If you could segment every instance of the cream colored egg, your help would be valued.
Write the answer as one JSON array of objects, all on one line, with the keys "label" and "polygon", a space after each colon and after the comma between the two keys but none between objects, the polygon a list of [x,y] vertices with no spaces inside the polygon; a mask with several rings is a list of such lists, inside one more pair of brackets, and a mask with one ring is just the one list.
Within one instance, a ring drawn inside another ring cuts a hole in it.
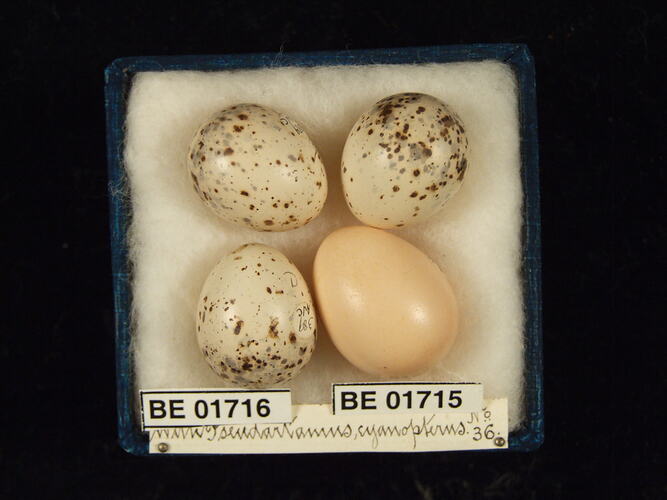
[{"label": "cream colored egg", "polygon": [[224,220],[264,231],[283,231],[300,227],[308,223],[320,213],[327,195],[327,181],[324,167],[316,147],[298,124],[286,116],[268,108],[252,104],[240,104],[222,110],[201,126],[195,134],[189,150],[187,163],[195,191],[207,207]]},{"label": "cream colored egg", "polygon": [[380,228],[395,228],[423,221],[439,211],[450,197],[458,191],[465,175],[468,164],[467,156],[468,142],[461,120],[445,103],[432,96],[415,93],[403,93],[387,97],[378,102],[356,122],[348,136],[342,157],[342,180],[346,201],[353,214],[363,223]]},{"label": "cream colored egg", "polygon": [[457,337],[458,323],[458,308],[454,293],[446,277],[436,264],[417,248],[393,234],[371,227],[355,226],[338,229],[324,239],[317,252],[314,263],[314,285],[319,314],[335,346],[348,361],[364,372],[387,377],[417,374],[424,371],[446,355]]},{"label": "cream colored egg", "polygon": [[317,321],[311,297],[306,283],[299,271],[287,257],[274,248],[259,244],[246,244],[221,259],[208,276],[201,291],[196,314],[196,335],[199,346],[208,364],[227,384],[251,388],[261,388],[287,381],[296,376],[309,360],[315,347]]}]

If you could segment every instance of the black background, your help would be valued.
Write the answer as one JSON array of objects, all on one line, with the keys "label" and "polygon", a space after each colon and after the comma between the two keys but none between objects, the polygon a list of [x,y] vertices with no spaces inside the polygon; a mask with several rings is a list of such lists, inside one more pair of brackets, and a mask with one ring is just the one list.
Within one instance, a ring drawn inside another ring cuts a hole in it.
[{"label": "black background", "polygon": [[[659,412],[664,374],[661,339],[665,331],[658,308],[665,300],[664,285],[657,272],[664,269],[664,105],[659,79],[664,64],[665,12],[629,2],[531,4],[525,7],[469,2],[364,6],[362,2],[301,2],[290,4],[232,1],[198,5],[135,2],[125,6],[90,3],[80,6],[55,2],[25,2],[1,14],[3,38],[2,110],[6,127],[1,198],[5,227],[1,241],[4,279],[2,365],[6,372],[2,416],[2,494],[8,498],[52,497],[153,498],[167,497],[290,498],[665,498],[663,412]],[[120,449],[116,440],[113,322],[104,133],[103,68],[116,57],[134,55],[213,54],[420,46],[479,42],[517,42],[529,44],[537,69],[543,228],[546,442],[534,453],[195,457],[132,457]]]}]

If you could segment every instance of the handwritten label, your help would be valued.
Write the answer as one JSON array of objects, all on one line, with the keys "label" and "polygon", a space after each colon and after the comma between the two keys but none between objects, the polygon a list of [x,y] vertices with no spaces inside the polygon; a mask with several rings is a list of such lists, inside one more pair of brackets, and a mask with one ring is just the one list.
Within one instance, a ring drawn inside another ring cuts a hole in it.
[{"label": "handwritten label", "polygon": [[315,325],[315,319],[313,313],[311,309],[311,305],[307,303],[303,303],[298,306],[296,311],[297,319],[297,330],[299,333],[304,332],[308,332],[312,331]]},{"label": "handwritten label", "polygon": [[333,384],[333,414],[395,414],[431,412],[436,413],[465,412],[477,412],[481,410],[483,402],[483,385],[476,383],[385,383],[363,384]]},{"label": "handwritten label", "polygon": [[259,423],[276,423],[292,421],[291,393],[288,389],[255,391],[251,390],[212,390],[140,390],[142,422],[143,429],[175,427],[195,427],[205,425]]},{"label": "handwritten label", "polygon": [[290,126],[296,133],[300,135],[303,133],[303,129],[293,120],[289,119],[286,115],[280,115],[280,122],[285,126]]},{"label": "handwritten label", "polygon": [[294,418],[290,423],[276,424],[253,424],[154,429],[149,430],[149,449],[151,453],[198,454],[360,452],[409,452],[442,451],[508,448],[507,399],[484,400],[483,408],[478,412],[466,413],[378,414],[371,417],[363,414],[333,415],[331,405],[295,405]]},{"label": "handwritten label", "polygon": [[289,284],[292,288],[296,288],[298,285],[298,281],[295,274],[289,271],[284,271],[286,272],[283,272],[282,278],[286,278],[289,282]]}]

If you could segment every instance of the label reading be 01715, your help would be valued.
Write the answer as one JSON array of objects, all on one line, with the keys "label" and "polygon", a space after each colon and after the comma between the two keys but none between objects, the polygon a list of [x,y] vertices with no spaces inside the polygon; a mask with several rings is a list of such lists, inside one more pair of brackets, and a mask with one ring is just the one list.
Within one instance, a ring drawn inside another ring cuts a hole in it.
[{"label": "label reading be 01715", "polygon": [[174,427],[191,427],[211,425],[260,423],[278,423],[292,421],[291,393],[288,389],[255,391],[251,390],[221,390],[212,389],[208,390],[141,390],[142,429]]},{"label": "label reading be 01715", "polygon": [[332,409],[334,414],[347,414],[360,413],[364,414],[415,413],[480,412],[483,402],[483,385],[478,383],[385,383],[363,384],[333,384],[333,390]]}]

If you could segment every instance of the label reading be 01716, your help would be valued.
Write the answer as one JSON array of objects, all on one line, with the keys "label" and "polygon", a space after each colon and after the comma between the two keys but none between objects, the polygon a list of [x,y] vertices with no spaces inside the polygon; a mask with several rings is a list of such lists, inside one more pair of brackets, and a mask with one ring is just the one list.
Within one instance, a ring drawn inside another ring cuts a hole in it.
[{"label": "label reading be 01716", "polygon": [[208,390],[141,390],[142,429],[174,427],[192,427],[210,425],[260,423],[279,423],[292,421],[291,393],[288,389],[255,391],[249,390],[221,390],[212,389]]},{"label": "label reading be 01716", "polygon": [[483,402],[483,385],[478,383],[386,383],[364,384],[333,384],[333,390],[332,409],[334,414],[351,414],[355,413],[374,414],[477,412],[481,410]]}]

